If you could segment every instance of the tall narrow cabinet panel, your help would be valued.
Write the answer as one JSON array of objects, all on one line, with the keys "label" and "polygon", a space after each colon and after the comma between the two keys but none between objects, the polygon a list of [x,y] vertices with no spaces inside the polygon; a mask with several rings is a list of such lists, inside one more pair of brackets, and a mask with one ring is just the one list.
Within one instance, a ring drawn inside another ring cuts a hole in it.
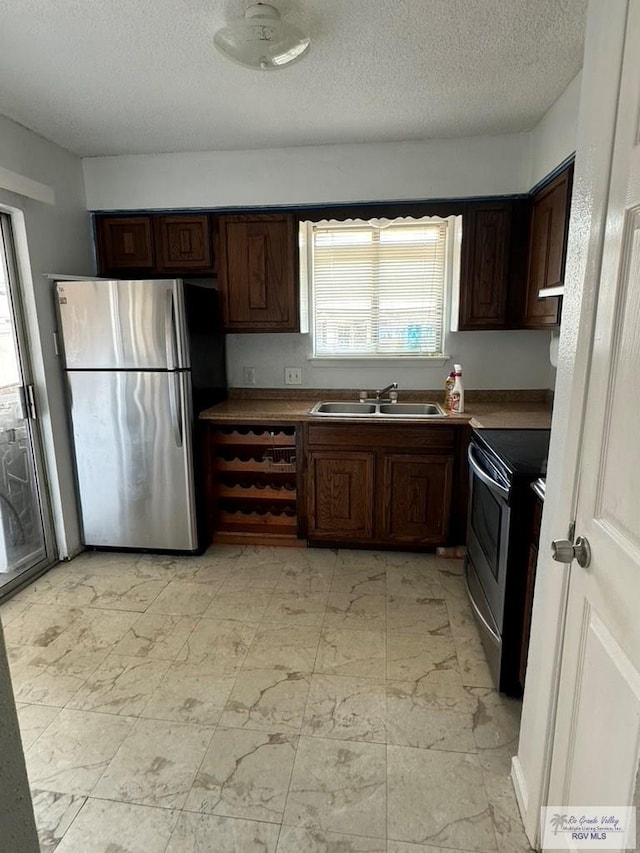
[{"label": "tall narrow cabinet panel", "polygon": [[218,218],[220,263],[219,276],[222,295],[225,325],[229,331],[244,332],[277,331],[297,331],[298,325],[297,240],[296,222],[291,215],[266,215],[222,216]]},{"label": "tall narrow cabinet panel", "polygon": [[566,255],[570,200],[573,169],[571,165],[533,196],[531,215],[531,222],[525,311],[522,325],[526,328],[544,328],[558,326],[560,318],[560,297],[538,297],[539,291],[545,288],[557,287],[563,284]]},{"label": "tall narrow cabinet panel", "polygon": [[459,330],[501,329],[508,325],[508,284],[511,213],[511,204],[506,201],[487,204],[470,204],[463,217],[463,224],[459,324]]}]

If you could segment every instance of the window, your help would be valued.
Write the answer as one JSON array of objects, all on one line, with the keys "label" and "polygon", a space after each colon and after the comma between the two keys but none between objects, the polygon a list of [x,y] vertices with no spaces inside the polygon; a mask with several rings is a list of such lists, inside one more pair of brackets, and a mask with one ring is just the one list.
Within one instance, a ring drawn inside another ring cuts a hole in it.
[{"label": "window", "polygon": [[307,275],[310,294],[310,317],[314,356],[322,358],[429,356],[442,356],[446,283],[449,267],[450,220],[431,217],[412,219],[306,223],[302,227],[306,256],[301,270]]}]

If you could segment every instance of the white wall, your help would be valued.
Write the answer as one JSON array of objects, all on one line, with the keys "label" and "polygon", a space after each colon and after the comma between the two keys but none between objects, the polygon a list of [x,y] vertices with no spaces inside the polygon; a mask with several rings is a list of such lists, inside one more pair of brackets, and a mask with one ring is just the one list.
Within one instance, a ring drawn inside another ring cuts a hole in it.
[{"label": "white wall", "polygon": [[578,115],[581,85],[581,73],[578,73],[558,99],[548,110],[530,134],[530,148],[528,186],[531,189],[576,150]]},{"label": "white wall", "polygon": [[256,387],[284,387],[284,367],[303,367],[303,388],[375,389],[397,380],[401,389],[440,389],[453,363],[458,362],[463,365],[465,389],[539,389],[549,387],[549,332],[462,332],[449,334],[446,349],[452,360],[443,365],[442,359],[431,366],[423,361],[398,359],[391,361],[376,360],[369,364],[346,365],[335,362],[330,365],[308,360],[310,336],[289,334],[229,335],[227,341],[229,384],[233,387],[244,387],[243,367],[255,367]]},{"label": "white wall", "polygon": [[314,146],[280,149],[121,156],[87,158],[83,161],[88,205],[90,210],[109,210],[287,205],[403,199],[429,199],[516,193],[528,191],[529,142],[527,133],[492,137],[395,143]]},{"label": "white wall", "polygon": [[34,364],[36,392],[47,459],[57,477],[52,477],[51,488],[58,546],[62,556],[75,553],[80,548],[80,541],[66,409],[62,377],[54,347],[55,313],[51,283],[42,277],[47,272],[86,274],[93,270],[89,218],[87,214],[81,160],[75,156],[5,118],[0,117],[0,167],[45,184],[54,190],[55,202],[52,206],[0,188],[0,207],[15,211],[15,229],[22,261],[21,270],[25,301],[30,320],[28,329]]}]

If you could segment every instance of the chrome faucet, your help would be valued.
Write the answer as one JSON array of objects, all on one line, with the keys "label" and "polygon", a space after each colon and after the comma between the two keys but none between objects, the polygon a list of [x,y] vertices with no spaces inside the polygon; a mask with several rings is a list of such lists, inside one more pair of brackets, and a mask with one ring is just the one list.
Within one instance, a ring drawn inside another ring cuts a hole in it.
[{"label": "chrome faucet", "polygon": [[[386,386],[382,389],[375,392],[375,399],[378,401],[384,399],[384,395],[392,391],[397,390],[398,386],[398,382],[393,382]],[[388,398],[390,401],[391,397]]]}]

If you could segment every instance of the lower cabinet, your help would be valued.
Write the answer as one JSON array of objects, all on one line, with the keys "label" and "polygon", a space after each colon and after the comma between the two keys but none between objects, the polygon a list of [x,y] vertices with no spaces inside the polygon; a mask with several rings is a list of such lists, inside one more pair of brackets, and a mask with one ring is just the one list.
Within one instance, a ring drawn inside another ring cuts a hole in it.
[{"label": "lower cabinet", "polygon": [[465,521],[458,509],[465,503],[467,470],[461,444],[467,437],[466,431],[447,425],[412,426],[346,425],[314,426],[307,427],[305,479],[307,498],[307,534],[310,543],[344,543],[355,542],[359,545],[416,548],[461,543]]},{"label": "lower cabinet", "polygon": [[421,456],[402,454],[394,454],[383,457],[383,504],[382,537],[398,543],[437,545],[447,541],[450,523],[450,516],[453,468],[454,460],[452,456]]},{"label": "lower cabinet", "polygon": [[302,544],[297,540],[301,524],[298,514],[298,479],[296,459],[298,443],[298,427],[294,424],[251,424],[207,421],[203,422],[203,447],[206,471],[206,513],[210,538],[220,542],[251,542],[255,544]]},{"label": "lower cabinet", "polygon": [[341,539],[372,539],[373,532],[374,497],[373,493],[375,460],[374,454],[366,452],[346,452],[319,451],[308,454],[308,479],[309,505],[308,534],[310,538],[326,536],[333,538],[337,536]]}]

